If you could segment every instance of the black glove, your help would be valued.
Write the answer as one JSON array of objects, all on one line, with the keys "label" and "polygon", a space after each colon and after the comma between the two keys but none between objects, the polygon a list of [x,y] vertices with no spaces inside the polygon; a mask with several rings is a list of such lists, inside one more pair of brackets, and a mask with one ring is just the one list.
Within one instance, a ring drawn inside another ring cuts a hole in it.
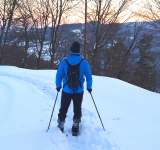
[{"label": "black glove", "polygon": [[92,89],[87,89],[90,94],[92,91]]},{"label": "black glove", "polygon": [[61,87],[58,87],[56,89],[59,93],[61,89]]}]

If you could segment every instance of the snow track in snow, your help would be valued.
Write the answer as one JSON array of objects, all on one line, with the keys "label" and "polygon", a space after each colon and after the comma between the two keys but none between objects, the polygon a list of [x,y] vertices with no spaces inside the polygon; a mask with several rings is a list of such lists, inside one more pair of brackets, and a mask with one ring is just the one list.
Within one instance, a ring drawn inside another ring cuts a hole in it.
[{"label": "snow track in snow", "polygon": [[[4,120],[0,127],[3,137],[0,137],[0,149],[9,150],[13,148],[17,150],[36,150],[34,149],[43,150],[101,150],[112,150],[112,146],[107,139],[108,132],[103,131],[101,127],[96,126],[96,118],[94,114],[85,108],[83,106],[82,113],[82,121],[80,127],[80,135],[77,137],[73,137],[71,133],[73,111],[73,103],[70,107],[67,116],[65,126],[65,130],[67,131],[68,137],[64,134],[61,133],[57,127],[57,117],[59,109],[60,104],[60,100],[61,94],[59,94],[57,102],[51,123],[50,130],[47,132],[44,131],[47,129],[53,106],[56,94],[54,81],[46,83],[38,79],[34,76],[22,73],[23,69],[22,72],[12,73],[4,72],[6,71],[0,73],[0,89],[4,89],[0,93],[3,97],[0,103],[3,109],[0,110],[1,117],[0,120]],[[27,141],[27,147],[26,143]]]},{"label": "snow track in snow", "polygon": [[55,82],[56,70],[35,70],[21,69],[16,67],[0,66],[0,150],[160,150],[160,127],[159,129],[160,122],[160,94],[154,93],[113,78],[93,76],[93,96],[102,119],[106,131],[104,131],[102,127],[94,105],[90,95],[85,88],[84,93],[84,97],[82,105],[82,120],[80,126],[80,133],[78,137],[73,137],[71,134],[73,111],[73,105],[71,104],[69,108],[65,124],[65,130],[68,135],[68,137],[57,128],[57,117],[60,105],[61,93],[59,93],[50,128],[48,132],[46,132],[51,115],[57,92],[55,88]]}]

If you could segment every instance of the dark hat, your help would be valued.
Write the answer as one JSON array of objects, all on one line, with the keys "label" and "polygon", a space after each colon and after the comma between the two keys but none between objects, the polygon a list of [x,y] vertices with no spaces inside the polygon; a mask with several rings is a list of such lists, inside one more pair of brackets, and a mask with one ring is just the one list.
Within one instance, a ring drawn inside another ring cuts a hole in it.
[{"label": "dark hat", "polygon": [[73,42],[70,48],[70,51],[73,53],[79,53],[80,51],[80,46],[79,42],[75,41],[76,42]]}]

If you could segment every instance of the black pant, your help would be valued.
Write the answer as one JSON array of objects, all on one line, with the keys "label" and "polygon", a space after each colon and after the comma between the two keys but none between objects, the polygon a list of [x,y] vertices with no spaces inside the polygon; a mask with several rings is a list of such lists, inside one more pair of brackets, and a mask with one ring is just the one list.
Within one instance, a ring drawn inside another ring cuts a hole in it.
[{"label": "black pant", "polygon": [[73,120],[81,120],[82,113],[81,110],[81,106],[83,98],[83,92],[81,93],[66,93],[63,91],[62,90],[61,103],[61,107],[59,111],[58,117],[61,121],[65,120],[68,109],[72,99],[73,101],[73,107],[74,115]]}]

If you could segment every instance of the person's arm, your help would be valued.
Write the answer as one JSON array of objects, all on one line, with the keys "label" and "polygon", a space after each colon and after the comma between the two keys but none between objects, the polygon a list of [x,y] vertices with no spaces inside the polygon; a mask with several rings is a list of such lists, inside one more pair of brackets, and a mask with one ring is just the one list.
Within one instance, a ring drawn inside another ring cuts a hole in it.
[{"label": "person's arm", "polygon": [[88,62],[86,61],[85,74],[86,79],[87,83],[87,90],[90,89],[92,89],[92,75]]},{"label": "person's arm", "polygon": [[[64,60],[62,60],[58,68],[56,76],[56,88],[60,88],[62,85],[61,86],[63,77],[64,71],[63,66]],[[59,89],[59,91],[60,91],[60,90]]]}]

